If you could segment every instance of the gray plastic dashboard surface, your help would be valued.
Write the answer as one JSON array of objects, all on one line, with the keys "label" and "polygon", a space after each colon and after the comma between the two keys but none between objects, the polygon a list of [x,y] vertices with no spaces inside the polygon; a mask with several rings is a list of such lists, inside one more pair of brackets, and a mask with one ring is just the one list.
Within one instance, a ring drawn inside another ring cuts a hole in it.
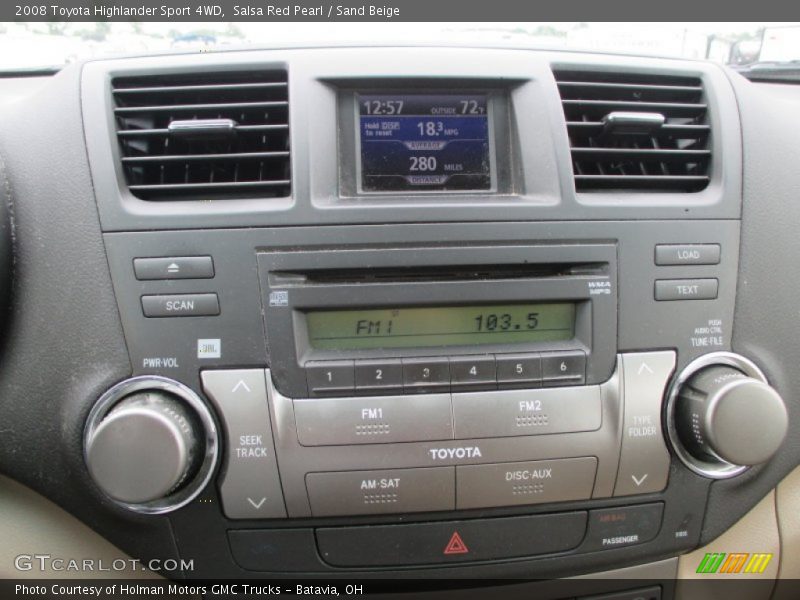
[{"label": "gray plastic dashboard surface", "polygon": [[[735,99],[723,70],[709,63],[500,49],[424,47],[324,49],[300,49],[236,52],[113,60],[86,63],[82,76],[82,100],[87,148],[104,231],[257,226],[415,222],[562,220],[734,218],[740,217],[741,183],[741,137]],[[109,83],[113,77],[221,70],[271,69],[288,68],[293,189],[291,198],[219,201],[143,201],[132,196],[125,186],[120,167]],[[435,91],[451,82],[470,83],[473,87],[506,90],[509,100],[509,119],[516,134],[512,140],[512,159],[518,166],[513,193],[493,195],[479,194],[383,195],[344,197],[340,194],[339,174],[356,157],[337,154],[340,138],[337,97],[340,90],[368,89],[414,79],[423,82]],[[710,185],[700,193],[625,194],[623,199],[612,193],[576,194],[573,183],[569,147],[559,94],[551,71],[552,67],[694,75],[703,79],[710,106],[713,157]]]}]

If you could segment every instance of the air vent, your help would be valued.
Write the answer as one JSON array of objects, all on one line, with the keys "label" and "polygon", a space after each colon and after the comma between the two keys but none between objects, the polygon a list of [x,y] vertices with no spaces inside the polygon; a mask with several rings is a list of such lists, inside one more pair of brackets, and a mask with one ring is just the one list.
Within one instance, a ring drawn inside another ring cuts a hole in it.
[{"label": "air vent", "polygon": [[679,192],[697,192],[708,186],[711,155],[707,104],[700,78],[645,74],[558,70],[554,72],[561,96],[569,136],[576,189],[580,192],[613,191]]},{"label": "air vent", "polygon": [[131,193],[144,200],[211,200],[289,196],[291,191],[287,75],[284,70],[226,73],[205,73],[115,78],[112,83],[115,116],[123,170]]}]

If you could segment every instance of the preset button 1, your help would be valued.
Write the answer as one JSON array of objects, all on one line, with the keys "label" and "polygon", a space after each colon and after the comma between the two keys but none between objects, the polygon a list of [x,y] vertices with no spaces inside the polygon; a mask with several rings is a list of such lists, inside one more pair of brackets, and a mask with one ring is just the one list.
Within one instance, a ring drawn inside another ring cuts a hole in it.
[{"label": "preset button 1", "polygon": [[354,361],[349,360],[341,361],[311,361],[306,363],[305,368],[309,391],[310,395],[336,395],[351,394],[355,388],[355,378]]}]

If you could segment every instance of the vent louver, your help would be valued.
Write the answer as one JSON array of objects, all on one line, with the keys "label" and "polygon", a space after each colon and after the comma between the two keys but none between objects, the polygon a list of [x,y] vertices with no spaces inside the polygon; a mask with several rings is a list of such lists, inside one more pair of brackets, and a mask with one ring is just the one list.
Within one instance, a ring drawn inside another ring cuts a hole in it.
[{"label": "vent louver", "polygon": [[700,78],[665,75],[558,70],[554,74],[559,88],[570,142],[576,190],[580,192],[613,191],[678,192],[697,192],[708,186],[711,157],[708,108]]},{"label": "vent louver", "polygon": [[278,197],[287,197],[291,193],[287,74],[284,70],[227,73],[205,73],[114,78],[112,82],[115,118],[123,170],[131,194],[146,200],[203,200]]}]

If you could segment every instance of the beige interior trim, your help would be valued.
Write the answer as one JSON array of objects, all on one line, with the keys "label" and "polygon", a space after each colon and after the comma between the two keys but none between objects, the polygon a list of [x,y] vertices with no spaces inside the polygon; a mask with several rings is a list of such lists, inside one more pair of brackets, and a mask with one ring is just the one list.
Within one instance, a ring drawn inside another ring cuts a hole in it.
[{"label": "beige interior trim", "polygon": [[[130,557],[76,518],[43,496],[7,477],[0,476],[0,578],[32,579],[37,578],[160,578],[157,574],[148,570],[132,569],[129,562],[124,570],[98,571],[99,561],[110,568],[113,561],[131,561]],[[94,560],[94,571],[68,570],[70,560],[82,561],[86,559]],[[17,564],[23,567],[30,565],[30,570],[18,570]],[[64,559],[62,563],[50,563],[51,559]],[[39,570],[43,561],[48,568]],[[40,559],[35,556],[49,556],[50,559]],[[119,562],[114,566],[124,566]]]},{"label": "beige interior trim", "polygon": [[[677,597],[701,600],[714,597],[709,586],[709,596],[702,596],[697,580],[713,581],[714,577],[729,579],[741,578],[786,579],[800,579],[800,467],[798,467],[758,504],[728,531],[708,545],[681,557],[677,569],[678,579],[693,579],[690,596],[681,594],[681,585],[679,581]],[[116,560],[131,561],[130,557],[83,523],[46,498],[15,481],[0,474],[0,578],[120,578],[158,578],[157,574],[147,570],[97,571],[92,572],[46,569],[40,572],[36,555],[46,555],[53,558],[102,561],[105,566]],[[713,552],[766,552],[774,555],[763,574],[697,575],[696,570],[705,554]],[[16,563],[33,565],[29,570],[17,570]],[[769,587],[765,585],[763,599],[770,599]],[[784,598],[779,584],[774,598]],[[747,588],[747,600],[754,600],[751,588]],[[734,592],[726,596],[726,600],[738,600]],[[17,559],[21,555],[33,557]]]},{"label": "beige interior trim", "polygon": [[796,580],[800,579],[800,467],[798,467],[783,480],[776,489],[776,501],[778,522],[781,540],[781,557],[779,575],[780,579],[777,583],[773,600],[793,600],[797,598],[798,584]]},{"label": "beige interior trim", "polygon": [[787,579],[800,579],[800,467],[798,467],[783,480],[776,489],[777,516],[781,540],[781,556],[779,577]]}]

